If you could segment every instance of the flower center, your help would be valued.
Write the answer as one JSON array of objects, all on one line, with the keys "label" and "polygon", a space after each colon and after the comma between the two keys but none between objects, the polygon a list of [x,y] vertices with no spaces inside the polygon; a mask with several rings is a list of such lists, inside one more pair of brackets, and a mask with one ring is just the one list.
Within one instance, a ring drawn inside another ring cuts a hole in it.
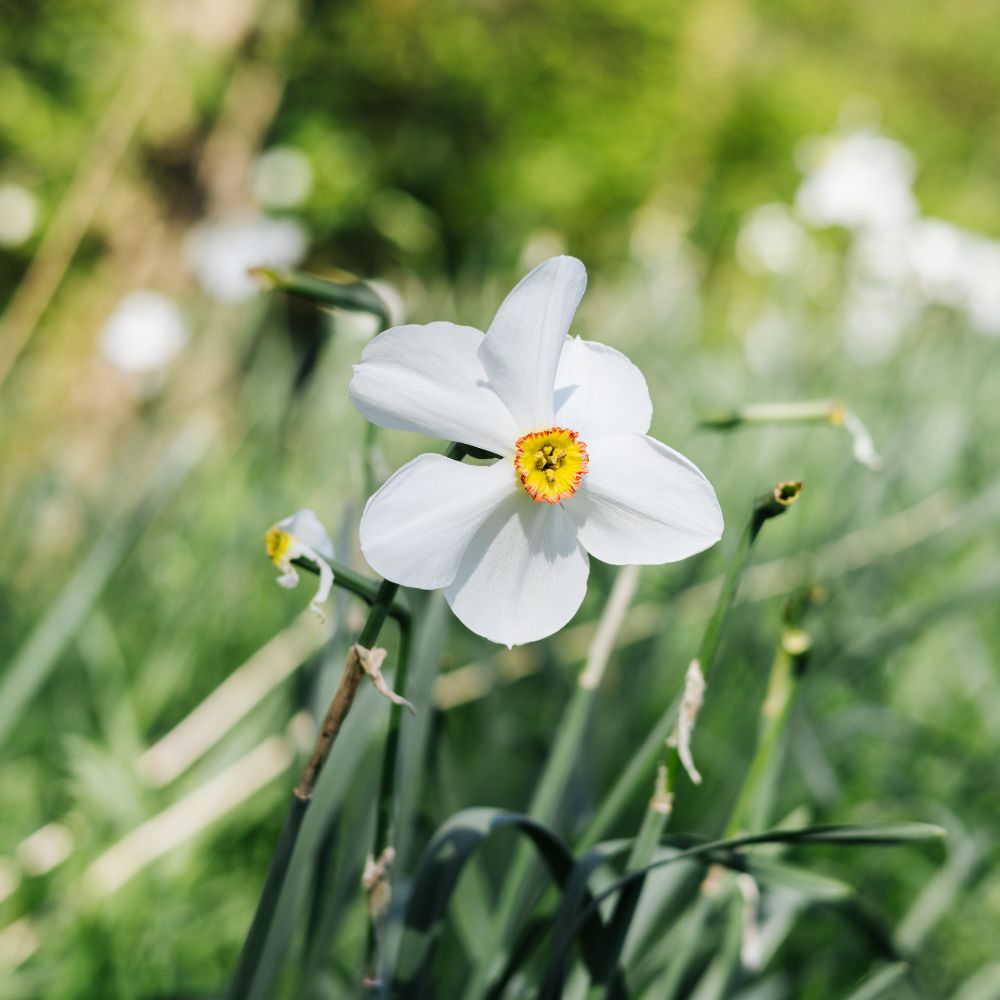
[{"label": "flower center", "polygon": [[516,443],[514,465],[521,484],[533,500],[554,504],[574,494],[588,468],[588,455],[585,443],[578,439],[577,432],[558,427],[553,427],[523,435]]},{"label": "flower center", "polygon": [[292,539],[289,533],[273,525],[265,534],[265,546],[267,554],[275,564],[280,563],[291,546]]}]

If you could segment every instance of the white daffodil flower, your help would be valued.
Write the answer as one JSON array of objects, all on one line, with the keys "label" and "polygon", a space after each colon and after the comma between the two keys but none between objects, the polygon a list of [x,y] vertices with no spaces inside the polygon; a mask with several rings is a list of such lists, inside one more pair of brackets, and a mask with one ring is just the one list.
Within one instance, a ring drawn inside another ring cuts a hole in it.
[{"label": "white daffodil flower", "polygon": [[647,435],[653,409],[643,374],[624,356],[610,347],[566,336],[587,282],[581,261],[566,256],[550,259],[528,274],[505,299],[487,333],[446,322],[395,327],[378,335],[365,349],[349,386],[353,404],[373,423],[474,446],[500,456],[492,465],[467,465],[438,454],[423,454],[396,472],[367,503],[360,527],[361,547],[371,567],[395,583],[425,589],[443,588],[452,611],[472,631],[509,647],[554,634],[573,617],[585,596],[590,555],[612,564],[653,564],[680,560],[708,548],[722,536],[723,518],[714,490],[703,474],[685,457]]},{"label": "white daffodil flower", "polygon": [[334,547],[321,522],[311,509],[303,509],[271,526],[265,534],[265,548],[270,559],[283,574],[276,580],[280,586],[290,589],[296,587],[299,581],[299,575],[292,562],[295,558],[306,558],[318,567],[320,582],[316,593],[309,606],[321,620],[325,622],[325,615],[320,606],[329,596],[335,577],[328,561],[334,559]]}]

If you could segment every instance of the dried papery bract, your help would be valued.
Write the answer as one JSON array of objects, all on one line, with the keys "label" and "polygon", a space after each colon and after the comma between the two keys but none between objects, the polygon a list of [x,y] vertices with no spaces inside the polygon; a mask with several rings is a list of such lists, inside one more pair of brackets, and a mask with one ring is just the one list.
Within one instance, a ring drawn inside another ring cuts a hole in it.
[{"label": "dried papery bract", "polygon": [[362,886],[368,899],[369,915],[372,921],[377,921],[387,912],[391,898],[391,890],[388,878],[389,869],[395,858],[395,849],[390,846],[385,848],[378,858],[368,854],[362,876]]},{"label": "dried papery bract", "polygon": [[[701,776],[694,766],[690,753],[691,734],[705,691],[706,680],[713,667],[722,630],[757,539],[766,521],[781,515],[798,500],[802,490],[802,482],[790,480],[778,483],[772,490],[755,501],[750,517],[723,583],[696,657],[688,667],[682,697],[667,709],[640,749],[612,797],[616,804],[626,801],[624,791],[632,781],[639,782],[643,779],[643,762],[648,769],[661,751],[665,737],[673,750],[658,768],[654,791],[627,862],[627,870],[636,871],[648,865],[672,812],[674,793],[679,769],[682,765],[694,784],[700,784]],[[611,918],[608,935],[614,943],[613,964],[624,942],[642,890],[643,878],[638,878],[620,897]],[[605,803],[582,838],[585,844],[591,844],[604,834],[613,811]]]},{"label": "dried papery bract", "polygon": [[691,749],[691,740],[698,713],[703,701],[705,689],[705,679],[698,659],[693,659],[686,672],[685,685],[675,729],[667,741],[668,746],[676,749],[682,765],[693,783],[702,784],[702,778],[693,761]]},{"label": "dried papery bract", "polygon": [[381,672],[381,666],[386,656],[386,650],[379,647],[369,649],[355,642],[350,648],[341,681],[323,723],[312,754],[304,769],[294,794],[304,800],[310,799],[321,771],[353,703],[359,686],[364,676],[369,676],[378,692],[394,703],[408,708],[412,712],[416,712],[412,705],[389,688]]}]

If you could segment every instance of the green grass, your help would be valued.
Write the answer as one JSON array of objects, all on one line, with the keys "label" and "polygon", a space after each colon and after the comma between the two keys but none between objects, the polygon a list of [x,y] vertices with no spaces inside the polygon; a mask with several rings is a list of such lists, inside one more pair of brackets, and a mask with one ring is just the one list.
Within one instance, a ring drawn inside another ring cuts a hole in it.
[{"label": "green grass", "polygon": [[[507,653],[466,632],[435,596],[406,593],[416,626],[408,695],[420,712],[401,720],[392,909],[382,956],[395,955],[422,855],[440,825],[470,807],[534,814],[571,853],[640,833],[655,784],[653,765],[626,791],[627,767],[680,692],[755,498],[781,480],[802,480],[802,499],[763,532],[723,630],[694,740],[701,787],[677,772],[674,811],[647,859],[668,859],[677,833],[713,839],[727,832],[754,754],[761,704],[785,626],[785,601],[818,587],[800,625],[812,639],[768,771],[759,827],[920,822],[946,828],[944,844],[756,848],[764,965],[739,967],[746,880],[687,862],[650,871],[621,955],[634,997],[997,997],[998,838],[1000,419],[997,341],[973,332],[959,314],[935,306],[907,324],[890,356],[863,364],[844,346],[839,317],[849,290],[848,239],[838,232],[812,234],[824,254],[824,279],[748,276],[737,263],[734,238],[745,210],[793,195],[795,144],[830,129],[843,100],[862,90],[882,102],[884,131],[908,141],[921,169],[916,190],[928,212],[977,229],[995,228],[1000,209],[988,183],[1000,154],[984,116],[1000,86],[988,39],[997,33],[970,9],[920,17],[855,5],[688,5],[664,15],[648,3],[516,8],[505,25],[518,44],[509,61],[494,44],[500,13],[437,3],[436,20],[409,9],[321,8],[308,32],[286,35],[271,22],[246,50],[200,44],[176,63],[97,209],[95,221],[0,395],[0,509],[6,529],[0,597],[0,998],[216,996],[226,989],[256,906],[292,789],[311,742],[297,713],[321,718],[364,617],[362,601],[339,591],[329,625],[296,624],[312,583],[281,591],[262,549],[263,530],[296,509],[312,505],[332,531],[340,561],[364,571],[355,533],[366,491],[365,428],[345,391],[365,338],[354,316],[316,314],[268,292],[244,307],[209,304],[178,262],[182,230],[212,186],[196,174],[205,134],[229,127],[218,113],[232,66],[262,65],[287,84],[285,103],[260,128],[270,141],[299,142],[317,172],[313,198],[299,210],[316,238],[307,268],[324,274],[334,264],[394,281],[415,323],[447,318],[484,327],[522,267],[524,247],[555,231],[589,265],[590,285],[573,332],[623,349],[645,372],[655,407],[652,433],[696,461],[717,488],[728,528],[719,546],[683,564],[643,569],[596,691],[584,700],[576,683],[618,572],[594,561],[587,598],[573,624],[552,639]],[[365,691],[336,747],[302,831],[263,960],[261,996],[342,997],[358,991],[370,932],[359,875],[372,841],[389,706]],[[1,178],[32,187],[51,221],[115,81],[79,72],[109,50],[123,66],[133,25],[104,22],[104,3],[58,4],[50,20],[22,14],[0,30],[20,51],[3,72],[18,85],[0,115]],[[523,924],[504,915],[556,917],[561,898],[539,864],[518,861],[519,835],[507,829],[476,850],[438,926],[431,995],[464,996],[496,974]],[[136,761],[256,652],[289,627],[313,637],[273,689],[165,787],[144,780]],[[164,381],[144,396],[93,352],[98,330],[123,292],[148,283],[179,298],[194,334]],[[233,805],[107,894],[90,867],[123,837],[228,772]],[[701,416],[754,403],[839,398],[864,419],[886,464],[877,474],[854,461],[847,432],[821,423],[703,428]],[[435,442],[382,431],[373,472],[380,478]],[[507,996],[534,995],[551,956],[545,944],[513,971]],[[0,258],[0,290],[6,303],[39,248],[38,238]],[[769,357],[751,330],[763,315],[780,317],[788,333]],[[65,855],[49,868],[19,844],[54,822],[42,845]],[[627,844],[588,884],[596,894],[621,875]],[[585,996],[584,962],[574,962],[565,996]],[[148,237],[142,208],[175,225]],[[390,625],[382,635],[394,664],[399,641]],[[554,786],[538,790],[555,747]],[[77,48],[58,9],[79,26]],[[926,93],[926,67],[944,84]]]}]

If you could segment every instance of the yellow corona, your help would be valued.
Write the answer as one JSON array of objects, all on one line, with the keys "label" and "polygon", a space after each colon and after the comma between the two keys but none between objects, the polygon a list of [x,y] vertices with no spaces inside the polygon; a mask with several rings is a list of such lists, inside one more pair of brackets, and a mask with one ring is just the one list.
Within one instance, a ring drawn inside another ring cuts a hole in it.
[{"label": "yellow corona", "polygon": [[558,503],[575,493],[588,469],[588,456],[586,444],[579,438],[577,432],[559,427],[553,427],[524,435],[516,441],[515,469],[522,486],[533,500],[553,504]]}]

